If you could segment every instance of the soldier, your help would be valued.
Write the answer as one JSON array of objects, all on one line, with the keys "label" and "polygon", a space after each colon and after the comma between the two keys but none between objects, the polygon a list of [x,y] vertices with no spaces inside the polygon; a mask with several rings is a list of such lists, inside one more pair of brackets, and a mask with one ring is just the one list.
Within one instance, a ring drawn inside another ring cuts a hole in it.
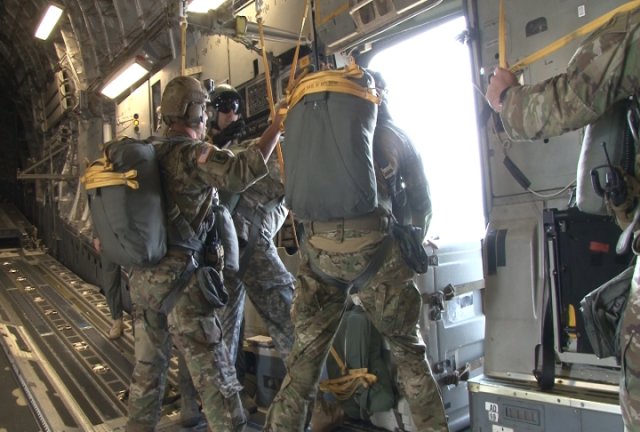
[{"label": "soldier", "polygon": [[93,243],[94,249],[100,254],[102,273],[101,287],[102,287],[112,319],[112,325],[108,334],[108,338],[113,340],[118,338],[122,335],[124,330],[123,315],[123,307],[121,287],[121,269],[119,265],[111,261],[101,253],[101,242],[97,237],[93,237]]},{"label": "soldier", "polygon": [[[584,41],[574,55],[565,72],[536,85],[520,85],[514,75],[506,69],[497,68],[487,89],[486,98],[493,109],[499,113],[506,131],[513,140],[531,140],[554,136],[580,128],[594,122],[617,102],[638,94],[640,87],[640,8],[629,12],[618,14]],[[638,288],[640,281],[640,263],[636,265],[631,291],[624,315],[620,344],[623,356],[620,392],[620,399],[626,431],[640,431],[640,335],[640,295]],[[634,252],[638,254],[637,242],[640,227],[634,226]],[[625,212],[632,215],[636,208],[630,207]],[[617,219],[626,224],[631,222]]]},{"label": "soldier", "polygon": [[[229,291],[230,299],[222,314],[223,335],[233,358],[237,353],[246,292],[266,326],[277,350],[285,362],[293,344],[293,326],[290,315],[295,279],[285,267],[278,255],[273,238],[285,221],[288,211],[284,204],[284,187],[281,176],[281,168],[276,156],[272,155],[268,162],[269,174],[242,193],[227,197],[225,202],[232,214],[240,246],[240,270],[236,273],[224,271],[225,285]],[[213,142],[221,148],[226,148],[236,153],[254,144],[255,140],[239,140],[242,135],[241,102],[240,94],[230,85],[221,85],[216,88],[212,102],[216,115],[216,127],[212,136]]]},{"label": "soldier", "polygon": [[[266,326],[281,357],[285,362],[293,344],[293,326],[290,315],[295,279],[287,270],[278,255],[273,238],[284,222],[288,212],[283,202],[284,188],[281,179],[281,169],[276,157],[272,155],[267,162],[269,174],[241,194],[230,194],[220,190],[223,203],[229,207],[239,239],[241,256],[239,270],[235,272],[224,269],[224,283],[229,293],[229,300],[220,317],[223,337],[233,363],[237,365],[238,378],[242,381],[241,362],[236,362],[237,357],[241,356],[240,347],[241,330],[246,292]],[[212,95],[213,120],[208,136],[218,147],[228,149],[236,153],[254,145],[259,139],[241,141],[244,131],[244,123],[241,117],[241,98],[236,89],[227,84],[218,85]],[[186,412],[195,412],[194,407],[198,405],[188,395],[193,394],[188,385],[181,385],[181,393],[186,393],[187,397],[183,397],[183,417],[187,417]],[[242,392],[243,407],[251,413],[257,410],[255,402]]]},{"label": "soldier", "polygon": [[[241,388],[222,337],[219,322],[196,277],[190,271],[200,259],[204,240],[213,220],[208,214],[218,186],[240,192],[268,173],[265,162],[269,157],[280,135],[280,117],[276,118],[256,144],[235,155],[203,141],[207,124],[206,105],[208,95],[198,80],[188,77],[177,77],[170,81],[164,91],[161,106],[163,121],[167,124],[166,137],[156,145],[167,209],[178,209],[178,214],[169,214],[168,238],[169,252],[158,264],[150,268],[136,268],[131,278],[132,301],[136,306],[134,315],[135,335],[135,364],[130,390],[127,431],[154,431],[159,418],[172,341],[183,356],[200,397],[210,430],[222,432],[237,430],[246,422],[237,393]],[[182,291],[172,290],[175,280],[184,280]],[[175,304],[167,309],[167,298],[175,298]],[[178,227],[178,216],[188,224]],[[190,226],[192,235],[186,237],[182,235]]]},{"label": "soldier", "polygon": [[[303,255],[297,277],[297,283],[292,312],[295,329],[295,342],[288,360],[288,373],[267,414],[265,432],[290,432],[303,430],[310,403],[317,392],[319,377],[330,347],[343,315],[348,292],[340,281],[352,281],[360,274],[371,274],[357,292],[357,301],[363,308],[369,320],[386,340],[396,365],[401,392],[410,405],[413,421],[418,431],[449,431],[439,388],[432,374],[426,355],[426,347],[418,330],[418,323],[421,306],[421,297],[413,279],[416,274],[404,261],[397,241],[389,236],[391,214],[397,191],[391,191],[386,178],[396,177],[398,186],[405,184],[407,218],[426,231],[430,219],[431,209],[428,187],[420,157],[406,136],[393,125],[384,101],[379,110],[378,126],[375,131],[374,152],[384,155],[377,162],[387,173],[377,172],[379,209],[368,215],[334,222],[305,221],[305,238],[301,247]],[[372,268],[370,264],[382,258],[381,267]]]}]

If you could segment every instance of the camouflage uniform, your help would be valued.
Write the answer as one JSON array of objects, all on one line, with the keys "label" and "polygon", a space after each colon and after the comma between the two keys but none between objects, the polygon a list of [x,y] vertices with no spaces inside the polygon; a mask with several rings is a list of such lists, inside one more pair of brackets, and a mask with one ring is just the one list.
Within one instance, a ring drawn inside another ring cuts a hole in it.
[{"label": "camouflage uniform", "polygon": [[[128,431],[153,431],[159,418],[172,341],[183,356],[201,399],[210,430],[222,432],[232,431],[231,405],[236,401],[241,388],[221,334],[220,324],[212,307],[206,301],[193,275],[168,316],[160,312],[162,301],[170,291],[172,283],[184,269],[186,257],[170,253],[152,268],[136,268],[131,280],[132,301],[137,306],[134,314],[136,362],[130,387]],[[259,150],[254,147],[236,155],[206,143],[176,135],[157,145],[165,193],[168,197],[172,197],[186,220],[193,221],[211,196],[212,187],[221,187],[236,191],[241,191],[266,174],[267,168]]]},{"label": "camouflage uniform", "polygon": [[[378,199],[381,207],[373,214],[361,218],[341,220],[335,224],[305,221],[305,239],[292,311],[295,328],[295,342],[288,360],[288,373],[267,414],[265,431],[290,432],[303,430],[309,404],[316,395],[320,374],[335,334],[343,315],[348,294],[345,290],[326,282],[311,269],[310,259],[314,260],[327,276],[351,281],[365,268],[388,235],[387,215],[391,208],[391,200],[385,184],[378,172]],[[422,300],[414,281],[414,273],[405,263],[396,242],[392,240],[392,247],[382,266],[357,294],[369,320],[387,341],[397,368],[400,390],[409,402],[413,419],[418,431],[447,431],[448,427],[439,388],[432,375],[426,355],[426,347],[419,332],[418,323]],[[409,141],[400,139],[392,129],[379,130],[383,127],[379,121],[374,147],[381,146],[389,165],[405,178],[407,196],[413,220],[426,225],[431,212],[428,188],[421,160]]]},{"label": "camouflage uniform", "polygon": [[[640,8],[628,13],[619,14],[587,38],[581,45],[569,64],[566,72],[535,85],[513,87],[506,91],[501,116],[506,132],[515,140],[530,140],[553,136],[577,129],[595,121],[616,102],[638,93],[640,86]],[[623,357],[620,400],[624,419],[627,430],[640,431],[640,320],[640,298],[636,288],[632,292],[624,315],[621,342]],[[635,288],[640,281],[640,264],[636,264],[636,271],[633,284]]]},{"label": "camouflage uniform", "polygon": [[[239,238],[241,257],[241,268],[239,273],[224,271],[225,285],[229,292],[229,301],[222,314],[223,337],[233,359],[237,356],[241,323],[243,315],[246,292],[266,326],[277,350],[285,361],[293,344],[293,326],[290,315],[295,279],[285,267],[277,253],[273,238],[285,221],[288,211],[283,203],[284,189],[281,177],[281,168],[275,151],[267,162],[269,174],[241,194],[233,211],[234,224]],[[254,223],[260,225],[248,259],[242,256],[246,249]],[[236,141],[227,148],[236,153],[258,141],[256,140]]]}]

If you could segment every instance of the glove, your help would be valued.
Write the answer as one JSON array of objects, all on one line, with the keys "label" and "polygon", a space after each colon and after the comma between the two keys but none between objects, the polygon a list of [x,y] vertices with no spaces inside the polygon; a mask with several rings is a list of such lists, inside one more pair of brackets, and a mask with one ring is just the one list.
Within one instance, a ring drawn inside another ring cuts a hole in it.
[{"label": "glove", "polygon": [[230,141],[236,139],[242,138],[245,133],[245,123],[243,119],[238,119],[230,124],[218,134],[212,137],[213,143],[219,147],[223,147]]}]

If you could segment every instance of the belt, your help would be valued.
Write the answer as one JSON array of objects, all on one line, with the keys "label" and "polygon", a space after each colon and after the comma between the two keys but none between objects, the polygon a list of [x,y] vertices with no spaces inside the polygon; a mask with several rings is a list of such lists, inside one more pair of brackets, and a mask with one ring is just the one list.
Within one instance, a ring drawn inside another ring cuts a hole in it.
[{"label": "belt", "polygon": [[315,221],[309,222],[307,227],[312,234],[327,232],[342,232],[345,230],[378,230],[382,232],[387,232],[389,227],[389,217],[382,215],[376,214],[362,217],[346,218],[335,219],[328,221]]}]

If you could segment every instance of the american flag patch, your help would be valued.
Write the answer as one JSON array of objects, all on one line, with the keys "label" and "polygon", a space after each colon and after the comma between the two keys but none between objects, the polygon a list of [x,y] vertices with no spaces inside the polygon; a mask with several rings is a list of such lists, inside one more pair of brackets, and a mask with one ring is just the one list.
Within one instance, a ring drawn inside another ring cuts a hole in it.
[{"label": "american flag patch", "polygon": [[207,162],[210,153],[213,147],[214,146],[207,146],[201,150],[200,154],[197,159],[198,164],[203,164]]}]

